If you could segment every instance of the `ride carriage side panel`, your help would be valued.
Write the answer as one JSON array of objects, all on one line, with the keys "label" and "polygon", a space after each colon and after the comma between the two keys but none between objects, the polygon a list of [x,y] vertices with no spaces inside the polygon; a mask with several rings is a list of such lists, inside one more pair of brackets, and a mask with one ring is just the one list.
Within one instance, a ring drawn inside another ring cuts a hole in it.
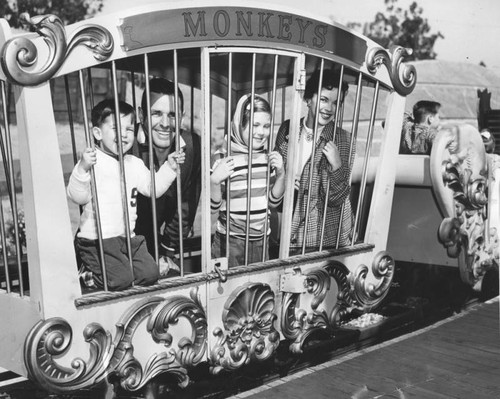
[{"label": "ride carriage side panel", "polygon": [[[377,174],[372,196],[359,199],[358,215],[363,211],[369,222],[365,232],[354,238],[351,246],[307,253],[298,256],[241,266],[222,273],[210,261],[209,188],[208,184],[211,122],[209,52],[240,43],[248,54],[263,46],[263,39],[253,40],[251,36],[229,39],[215,29],[210,37],[193,38],[179,45],[162,36],[160,41],[131,51],[115,44],[127,42],[121,22],[129,17],[138,21],[136,28],[149,29],[147,7],[97,18],[68,27],[65,32],[69,43],[63,43],[63,61],[53,71],[56,78],[92,67],[114,70],[119,60],[126,64],[154,52],[182,50],[185,46],[201,51],[202,130],[204,188],[202,195],[202,257],[200,269],[191,275],[162,280],[152,287],[135,287],[119,292],[101,292],[85,294],[79,286],[71,226],[51,101],[49,83],[29,81],[27,87],[17,89],[22,144],[21,165],[29,199],[26,203],[29,241],[30,282],[34,285],[31,301],[41,307],[40,320],[27,335],[18,336],[17,348],[24,342],[26,368],[23,372],[51,391],[68,393],[76,389],[91,387],[111,376],[126,390],[138,390],[161,372],[174,375],[182,387],[188,383],[188,370],[203,362],[208,362],[213,373],[235,370],[250,362],[265,360],[273,356],[282,337],[289,340],[291,353],[301,353],[308,337],[319,331],[331,338],[343,313],[356,308],[367,310],[379,304],[389,290],[395,264],[385,249],[391,203],[397,136],[405,98],[393,92],[395,87],[403,95],[415,85],[415,78],[411,72],[400,70],[401,52],[392,54],[364,38],[321,17],[313,22],[334,32],[330,38],[340,40],[347,48],[314,48],[314,34],[304,36],[313,46],[299,42],[305,26],[297,22],[298,13],[289,17],[297,23],[293,46],[286,39],[288,14],[275,19],[268,29],[281,27],[283,38],[262,51],[269,54],[276,50],[289,52],[288,56],[300,58],[302,51],[311,57],[310,72],[324,62],[347,67],[357,100],[363,88],[370,87],[374,93],[370,121],[373,129],[380,86],[390,92],[387,131],[384,135],[380,154],[383,159]],[[366,158],[359,182],[363,191],[369,179],[371,138],[366,138],[367,146],[360,158]],[[352,126],[356,130],[360,106],[356,99]],[[220,6],[216,22],[227,21],[222,4],[209,2]],[[350,54],[351,39],[360,45]],[[22,362],[18,351],[13,355],[18,365]],[[50,215],[46,209],[57,209],[58,216]],[[180,19],[181,7],[171,10]],[[156,6],[165,13],[170,16],[166,6]],[[167,69],[157,65],[156,73],[162,73]],[[359,217],[358,227],[361,232],[365,226]],[[51,157],[47,167],[43,168],[45,157]],[[160,31],[163,25],[161,20],[154,26]],[[250,32],[240,24],[242,35]],[[243,24],[240,16],[235,12],[233,17]],[[293,81],[292,86],[300,87],[300,81]],[[254,16],[263,10],[254,8]],[[364,48],[362,58],[358,52],[359,48]],[[185,33],[185,19],[180,29]],[[249,8],[242,8],[248,16]]]}]

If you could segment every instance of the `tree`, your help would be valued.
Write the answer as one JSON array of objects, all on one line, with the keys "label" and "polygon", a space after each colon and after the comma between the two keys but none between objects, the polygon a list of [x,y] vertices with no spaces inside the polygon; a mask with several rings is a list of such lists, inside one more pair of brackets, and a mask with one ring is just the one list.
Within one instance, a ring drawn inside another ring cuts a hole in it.
[{"label": "tree", "polygon": [[[363,30],[364,35],[373,40],[385,48],[395,45],[413,49],[413,54],[406,57],[407,60],[414,60],[435,59],[437,55],[434,50],[434,46],[437,39],[445,37],[438,31],[437,33],[430,33],[431,29],[426,18],[423,17],[423,9],[415,1],[410,5],[408,10],[404,10],[396,5],[399,0],[384,0],[386,7],[385,13],[379,11],[375,16],[374,21],[364,25]],[[354,28],[362,26],[358,23],[349,23],[348,26]]]},{"label": "tree", "polygon": [[19,18],[20,14],[26,12],[32,17],[38,15],[52,14],[56,15],[62,20],[64,24],[69,24],[89,18],[100,12],[103,6],[103,0],[6,0],[0,1],[0,13],[9,23],[12,28],[24,28]]}]

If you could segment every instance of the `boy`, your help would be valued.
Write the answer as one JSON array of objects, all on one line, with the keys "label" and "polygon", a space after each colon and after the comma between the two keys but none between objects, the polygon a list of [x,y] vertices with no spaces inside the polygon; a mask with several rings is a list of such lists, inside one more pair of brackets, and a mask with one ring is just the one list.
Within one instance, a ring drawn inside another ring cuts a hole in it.
[{"label": "boy", "polygon": [[[96,105],[91,111],[92,133],[98,145],[95,150],[87,148],[71,174],[67,190],[69,198],[83,207],[79,229],[75,242],[77,252],[86,268],[92,272],[94,281],[98,287],[103,287],[103,281],[95,216],[90,185],[90,169],[94,167],[96,190],[98,198],[102,235],[102,242],[109,290],[121,290],[133,285],[152,285],[158,280],[159,274],[158,266],[147,250],[144,237],[133,234],[136,220],[136,200],[138,192],[150,197],[151,173],[140,158],[125,154],[133,147],[135,131],[135,115],[133,107],[124,102],[119,102],[122,148],[127,200],[130,226],[125,226],[121,184],[121,175],[118,157],[119,145],[115,123],[115,100],[107,99]],[[156,174],[155,183],[157,197],[163,194],[175,180],[177,165],[184,162],[184,153],[172,153]],[[129,266],[125,227],[131,232],[131,248],[133,272]]]},{"label": "boy", "polygon": [[437,102],[423,100],[417,102],[413,108],[413,120],[409,114],[405,114],[403,124],[401,141],[400,146],[400,154],[430,154],[433,141],[437,133],[440,122],[440,112],[441,104]]}]

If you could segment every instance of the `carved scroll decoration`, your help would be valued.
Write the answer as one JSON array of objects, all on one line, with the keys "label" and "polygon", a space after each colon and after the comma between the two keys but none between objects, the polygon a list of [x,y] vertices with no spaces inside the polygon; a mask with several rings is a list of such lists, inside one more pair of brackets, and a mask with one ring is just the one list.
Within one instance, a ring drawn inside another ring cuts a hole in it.
[{"label": "carved scroll decoration", "polygon": [[[154,377],[162,373],[174,375],[181,387],[185,387],[189,381],[187,369],[195,366],[206,358],[207,326],[205,313],[197,297],[197,291],[193,290],[190,297],[174,296],[169,298],[155,297],[146,298],[136,303],[124,314],[116,325],[117,330],[114,342],[110,334],[97,323],[90,323],[83,332],[85,340],[90,343],[90,354],[88,362],[76,357],[71,363],[71,368],[62,366],[55,360],[67,353],[72,341],[72,330],[68,322],[61,318],[54,318],[39,322],[32,330],[26,339],[24,351],[25,363],[31,378],[50,392],[65,393],[81,389],[93,387],[109,375],[116,375],[120,381],[122,388],[131,391],[138,390]],[[164,345],[165,350],[154,354],[148,359],[144,367],[134,356],[133,337],[141,323],[146,323],[146,327],[153,340]],[[191,337],[181,337],[178,342],[178,349],[172,346],[173,338],[168,331],[169,326],[177,324],[180,318],[186,318],[192,329]]]},{"label": "carved scroll decoration", "polygon": [[55,360],[66,353],[72,343],[72,330],[69,324],[63,318],[52,318],[36,324],[26,339],[24,349],[24,359],[30,378],[36,381],[49,392],[61,393],[91,387],[104,379],[107,374],[107,367],[114,348],[112,344],[111,335],[96,323],[92,323],[87,326],[83,333],[85,341],[90,344],[90,355],[87,361],[76,357],[71,363],[71,368],[64,367]]},{"label": "carved scroll decoration", "polygon": [[375,47],[369,50],[367,53],[365,62],[368,70],[371,74],[375,74],[378,69],[383,65],[387,68],[391,81],[396,92],[403,96],[410,94],[413,90],[416,84],[417,75],[415,67],[412,65],[407,65],[403,63],[404,57],[412,54],[413,50],[409,48],[405,48],[398,46],[394,46],[389,53],[388,51],[381,47]]},{"label": "carved scroll decoration", "polygon": [[[186,369],[196,365],[203,359],[206,351],[207,326],[205,313],[197,297],[197,290],[192,290],[191,299],[181,296],[174,296],[166,299],[159,297],[146,298],[136,304],[125,314],[117,325],[116,348],[111,365],[120,379],[120,384],[125,390],[133,391],[141,388],[156,375],[164,373],[171,374],[177,379],[179,386],[184,387],[190,382]],[[164,344],[166,351],[155,354],[149,358],[146,365],[143,369],[140,363],[133,355],[134,349],[131,342],[138,325],[147,319],[147,329],[155,342]],[[192,334],[190,338],[184,337],[178,343],[179,350],[172,347],[172,337],[168,330],[169,326],[177,323],[180,317],[187,319],[192,328]]]},{"label": "carved scroll decoration", "polygon": [[433,190],[436,196],[439,208],[444,217],[438,231],[438,238],[445,248],[449,257],[457,258],[462,280],[478,291],[480,288],[482,279],[487,270],[495,265],[498,266],[494,248],[496,230],[492,230],[492,237],[489,237],[487,218],[488,214],[487,208],[488,202],[488,165],[483,143],[478,131],[470,125],[463,125],[450,127],[441,131],[434,141],[431,157],[431,177]]},{"label": "carved scroll decoration", "polygon": [[60,18],[54,15],[36,16],[32,18],[25,12],[20,17],[23,23],[27,24],[42,37],[48,48],[48,58],[40,68],[35,68],[38,58],[38,49],[32,40],[24,36],[14,37],[7,41],[1,50],[1,66],[8,79],[14,83],[24,86],[34,86],[49,80],[60,68],[66,58],[75,47],[83,45],[90,49],[97,60],[102,61],[110,57],[114,48],[114,41],[110,32],[102,26],[91,24],[84,25],[75,31],[67,43],[65,28]]},{"label": "carved scroll decoration", "polygon": [[273,325],[277,317],[274,312],[275,306],[274,293],[267,284],[259,283],[248,283],[234,291],[226,302],[222,316],[223,328],[217,327],[213,332],[214,336],[218,338],[210,354],[210,370],[212,374],[217,374],[224,370],[234,370],[252,361],[262,361],[268,359],[275,351],[279,344],[279,334]]},{"label": "carved scroll decoration", "polygon": [[394,274],[395,264],[394,259],[385,251],[379,251],[372,260],[371,270],[374,277],[378,280],[377,284],[368,281],[367,277],[369,269],[366,265],[362,264],[349,276],[349,280],[352,300],[355,306],[362,308],[363,311],[369,311],[378,305],[384,299],[388,292],[391,285]]},{"label": "carved scroll decoration", "polygon": [[[347,276],[350,272],[345,265],[337,261],[331,261],[322,268],[311,270],[306,276],[306,293],[313,296],[308,310],[297,307],[302,294],[296,293],[284,293],[283,298],[281,328],[283,335],[288,339],[293,340],[289,348],[293,354],[302,354],[305,341],[314,333],[323,333],[331,336],[343,315],[346,313],[351,301]],[[325,300],[331,288],[331,278],[335,280],[338,290],[335,304],[326,304]]]}]

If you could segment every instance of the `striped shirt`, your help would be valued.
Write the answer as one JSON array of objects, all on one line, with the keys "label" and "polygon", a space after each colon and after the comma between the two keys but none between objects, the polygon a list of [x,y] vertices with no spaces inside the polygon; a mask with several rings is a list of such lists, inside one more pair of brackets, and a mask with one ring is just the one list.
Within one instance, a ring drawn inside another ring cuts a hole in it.
[{"label": "striped shirt", "polygon": [[[252,177],[250,187],[248,187],[247,182],[249,170],[248,166],[248,154],[239,154],[233,156],[235,168],[230,180],[229,189],[230,231],[230,236],[238,238],[245,239],[246,235],[247,221],[247,202],[248,194],[250,194],[249,233],[249,240],[258,240],[263,238],[266,219],[269,213],[268,206],[276,206],[280,203],[282,198],[275,198],[271,191],[275,177],[275,172],[271,173],[269,189],[267,185],[268,157],[266,153],[254,153],[252,157],[251,173]],[[225,235],[227,226],[226,210],[227,200],[227,192],[226,181],[221,183],[222,193],[222,201],[218,203],[211,202],[211,207],[212,211],[219,211],[219,214],[216,226],[216,230],[220,233]],[[214,164],[212,170],[216,168],[221,159],[217,159]],[[269,227],[267,233],[269,234]]]}]

